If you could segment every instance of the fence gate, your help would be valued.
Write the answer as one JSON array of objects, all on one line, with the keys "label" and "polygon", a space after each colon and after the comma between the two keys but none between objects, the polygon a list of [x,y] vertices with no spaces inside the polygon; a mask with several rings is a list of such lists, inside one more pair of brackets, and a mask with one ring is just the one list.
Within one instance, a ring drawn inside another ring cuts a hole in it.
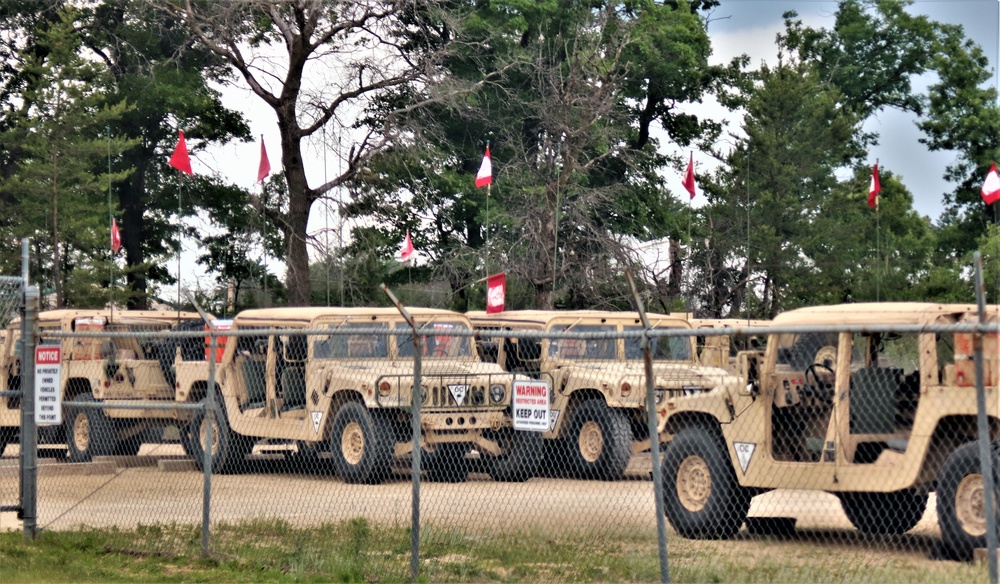
[{"label": "fence gate", "polygon": [[10,527],[9,523],[16,520],[13,512],[19,505],[19,460],[17,444],[18,430],[20,423],[20,402],[21,398],[19,338],[20,331],[11,331],[9,324],[20,315],[23,307],[23,280],[19,277],[0,276],[0,527]]}]

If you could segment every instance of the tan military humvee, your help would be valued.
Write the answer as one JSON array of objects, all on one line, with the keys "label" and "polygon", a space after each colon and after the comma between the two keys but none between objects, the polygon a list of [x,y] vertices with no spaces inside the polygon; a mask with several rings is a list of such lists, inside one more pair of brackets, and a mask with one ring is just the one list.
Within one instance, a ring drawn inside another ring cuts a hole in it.
[{"label": "tan military humvee", "polygon": [[[896,535],[912,529],[923,515],[931,489],[937,492],[937,516],[945,544],[958,556],[968,557],[974,547],[984,547],[986,528],[976,432],[976,402],[971,334],[868,332],[805,332],[797,334],[771,333],[765,352],[742,352],[739,359],[748,385],[725,395],[696,395],[668,399],[666,431],[673,437],[665,451],[663,471],[667,517],[680,535],[691,538],[716,538],[732,536],[746,519],[751,496],[773,489],[801,489],[836,493],[848,518],[861,532]],[[805,308],[782,313],[771,322],[772,327],[838,326],[871,331],[877,326],[928,325],[976,322],[976,306],[921,303],[870,303]],[[985,336],[984,366],[993,450],[1000,435],[1000,407],[997,396],[1000,365],[996,335]],[[996,305],[987,311],[990,322],[998,321]]]},{"label": "tan military humvee", "polygon": [[[294,442],[302,449],[329,453],[336,471],[348,483],[380,482],[390,474],[393,458],[412,452],[410,417],[414,386],[412,330],[395,308],[345,308],[306,307],[247,310],[236,315],[219,371],[221,409],[213,428],[212,469],[223,472],[237,470],[255,442],[266,439]],[[464,481],[473,461],[466,457],[475,448],[481,468],[497,480],[520,481],[532,476],[540,459],[541,437],[539,433],[513,430],[510,406],[514,375],[479,360],[472,337],[452,334],[472,329],[466,316],[446,310],[408,308],[420,327],[435,331],[423,347],[421,386],[416,393],[421,401],[423,464],[432,480]],[[207,425],[205,416],[198,414],[191,424],[197,450],[204,448]],[[295,328],[304,331],[322,329],[324,334],[296,333]],[[194,456],[200,465],[203,455]],[[262,333],[244,336],[258,329]]]},{"label": "tan military humvee", "polygon": [[[743,334],[732,334],[730,335],[701,335],[697,337],[697,348],[699,361],[704,365],[714,367],[721,367],[734,374],[739,373],[737,365],[737,356],[740,350],[762,350],[766,343],[766,337],[750,336]],[[694,329],[722,329],[739,330],[749,327],[766,327],[770,321],[755,319],[738,319],[730,318],[720,319],[698,318],[687,318]]]},{"label": "tan military humvee", "polygon": [[[550,463],[563,466],[576,477],[612,480],[622,477],[633,453],[650,450],[645,411],[645,370],[639,338],[551,339],[536,340],[509,336],[514,331],[563,332],[603,335],[643,330],[637,313],[593,311],[549,311],[523,310],[489,314],[479,311],[468,313],[477,331],[484,358],[496,361],[509,371],[522,372],[550,382],[553,396],[549,430],[545,435]],[[694,335],[659,338],[654,359],[655,382],[660,430],[667,413],[663,406],[667,397],[692,392],[723,393],[737,389],[739,379],[718,368],[700,366],[695,353]],[[654,329],[676,328],[690,330],[690,324],[681,317],[651,314],[649,318]]]},{"label": "tan military humvee", "polygon": [[[106,402],[149,400],[175,401],[176,397],[171,371],[179,339],[167,340],[150,338],[148,334],[194,323],[198,326],[205,326],[197,313],[177,312],[61,309],[40,312],[37,318],[39,345],[58,344],[62,347],[61,380],[63,407],[63,424],[39,427],[39,444],[66,444],[70,461],[86,461],[97,455],[135,455],[144,441],[154,439],[155,432],[171,424],[186,428],[191,413],[174,410],[105,410],[72,407],[74,402]],[[4,375],[0,376],[0,389],[20,389],[20,320],[16,319],[8,326],[0,363]],[[21,421],[21,398],[9,397],[0,400],[0,443],[5,444],[16,437]],[[46,335],[53,331],[131,332],[132,337],[55,339]],[[204,345],[196,338],[196,349],[204,360]]]}]

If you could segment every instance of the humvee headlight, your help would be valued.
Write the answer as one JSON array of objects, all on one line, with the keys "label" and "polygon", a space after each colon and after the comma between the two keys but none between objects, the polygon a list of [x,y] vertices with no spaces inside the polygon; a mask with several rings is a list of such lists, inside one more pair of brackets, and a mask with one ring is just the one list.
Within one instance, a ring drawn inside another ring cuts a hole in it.
[{"label": "humvee headlight", "polygon": [[380,395],[388,395],[391,390],[391,384],[387,381],[382,381],[378,387]]},{"label": "humvee headlight", "polygon": [[667,394],[666,390],[658,387],[655,391],[655,398],[657,404],[662,404]]},{"label": "humvee headlight", "polygon": [[630,394],[632,388],[630,384],[626,381],[621,384],[620,390],[622,395],[626,395]]},{"label": "humvee headlight", "polygon": [[501,403],[505,399],[506,393],[506,389],[501,385],[494,385],[490,387],[490,398],[493,403]]},{"label": "humvee headlight", "polygon": [[420,396],[421,402],[422,404],[426,404],[428,399],[429,394],[426,387],[422,385],[420,388]]}]

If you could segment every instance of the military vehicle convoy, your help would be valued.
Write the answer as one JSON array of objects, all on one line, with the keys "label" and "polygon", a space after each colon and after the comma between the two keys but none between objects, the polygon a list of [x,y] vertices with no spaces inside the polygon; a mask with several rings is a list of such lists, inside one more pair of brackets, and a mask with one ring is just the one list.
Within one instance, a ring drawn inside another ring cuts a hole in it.
[{"label": "military vehicle convoy", "polygon": [[[156,432],[171,424],[186,428],[191,413],[178,410],[148,410],[102,409],[74,407],[74,403],[99,402],[110,404],[140,400],[175,401],[176,395],[173,378],[174,360],[184,358],[206,360],[201,339],[186,343],[179,339],[155,339],[148,334],[178,328],[205,327],[198,313],[178,312],[90,310],[62,309],[40,312],[37,317],[39,345],[61,345],[61,390],[64,407],[62,425],[39,426],[39,444],[44,445],[65,445],[71,462],[83,462],[100,455],[135,455],[144,441],[152,439]],[[7,328],[0,357],[0,390],[17,390],[21,387],[20,338],[20,320],[15,320]],[[21,397],[0,398],[0,452],[17,437],[21,421]],[[49,336],[54,331],[69,332],[128,332],[134,335],[126,337],[80,337],[59,339]]]},{"label": "military vehicle convoy", "polygon": [[[726,538],[737,532],[747,517],[751,497],[775,488],[826,491],[837,496],[850,523],[865,533],[900,534],[912,529],[924,514],[930,491],[936,491],[936,512],[944,543],[957,557],[970,557],[974,547],[985,547],[984,483],[979,464],[972,334],[866,332],[880,326],[951,324],[977,322],[976,306],[923,303],[864,303],[796,309],[779,315],[771,323],[775,327],[852,327],[855,332],[771,334],[765,351],[742,351],[738,361],[748,383],[741,388],[668,397],[665,430],[670,439],[664,454],[663,472],[666,516],[680,535],[690,538]],[[984,369],[992,452],[996,452],[1000,429],[1000,405],[997,398],[1000,363],[996,334],[984,338]],[[998,313],[995,306],[988,311],[989,322],[997,323]]]},{"label": "military vehicle convoy", "polygon": [[[644,361],[639,337],[623,335],[643,330],[637,313],[594,311],[547,311],[523,310],[488,314],[481,312],[467,313],[475,326],[484,358],[497,362],[507,370],[549,381],[552,391],[549,431],[544,434],[547,445],[548,464],[563,465],[573,477],[614,480],[623,477],[633,453],[649,450],[651,444],[646,422]],[[692,393],[722,395],[739,390],[740,380],[720,368],[700,366],[696,355],[695,338],[691,336],[660,337],[654,357],[657,415],[661,432],[668,412],[664,407],[670,398]],[[654,329],[691,329],[690,324],[682,317],[650,314],[649,318]],[[522,331],[579,333],[593,335],[594,339],[531,339],[515,335]],[[599,338],[603,336],[619,335],[619,338]]]},{"label": "military vehicle convoy", "polygon": [[311,308],[246,309],[234,318],[230,337],[218,369],[215,417],[197,413],[191,424],[195,460],[201,465],[210,424],[212,428],[211,457],[212,471],[229,472],[238,470],[256,442],[265,439],[296,443],[301,451],[328,454],[337,473],[348,483],[378,483],[389,476],[394,458],[412,452],[410,413],[413,399],[421,399],[422,459],[430,480],[462,481],[472,469],[482,470],[498,481],[522,481],[534,475],[541,456],[541,434],[512,429],[511,392],[517,376],[479,359],[470,335],[471,323],[464,315],[445,310],[414,308],[408,310],[421,328],[434,332],[425,342],[420,387],[414,387],[413,330],[394,308]]}]

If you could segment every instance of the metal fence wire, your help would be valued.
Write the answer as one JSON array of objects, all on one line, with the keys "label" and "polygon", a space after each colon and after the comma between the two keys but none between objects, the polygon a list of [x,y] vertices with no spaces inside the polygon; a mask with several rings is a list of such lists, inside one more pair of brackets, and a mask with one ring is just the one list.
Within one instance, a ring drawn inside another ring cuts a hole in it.
[{"label": "metal fence wire", "polygon": [[20,397],[20,385],[17,381],[17,370],[9,365],[10,357],[16,350],[15,346],[7,344],[8,324],[17,317],[23,303],[23,282],[22,278],[2,276],[0,280],[0,349],[5,356],[1,359],[6,366],[0,369],[0,403],[15,405],[15,411],[5,415],[0,409],[0,478],[0,508],[15,508],[18,504],[18,482],[19,472],[14,448],[9,449],[8,445],[16,440],[16,427],[20,424],[9,417],[19,415],[16,406]]},{"label": "metal fence wire", "polygon": [[[420,331],[415,343],[411,326],[393,309],[271,309],[247,312],[209,327],[197,314],[51,310],[38,314],[39,346],[61,347],[62,420],[39,428],[38,526],[43,529],[108,528],[104,536],[127,549],[173,554],[198,553],[201,529],[211,553],[223,554],[253,548],[254,537],[288,546],[290,554],[352,555],[367,580],[401,580],[413,576],[404,564],[414,551],[435,559],[419,571],[467,557],[489,541],[558,546],[560,541],[587,541],[599,555],[633,545],[657,545],[653,479],[662,481],[671,572],[694,570],[718,562],[737,565],[767,546],[787,545],[815,568],[858,562],[857,569],[931,557],[967,561],[985,542],[984,485],[978,454],[974,314],[953,309],[922,313],[921,322],[907,322],[898,314],[857,326],[790,317],[782,322],[691,325],[681,318],[654,314],[647,334],[636,315],[488,315],[412,310]],[[993,453],[1000,433],[997,396],[999,361],[995,310],[981,343]],[[344,547],[317,549],[288,535],[299,527],[322,528]],[[647,401],[651,389],[662,471],[654,478]],[[548,579],[580,579],[572,564],[546,567]],[[653,380],[647,379],[643,335],[651,340]],[[0,473],[0,493],[16,485],[16,475]],[[8,338],[4,371],[13,364]],[[8,398],[0,414],[18,406]]]}]

